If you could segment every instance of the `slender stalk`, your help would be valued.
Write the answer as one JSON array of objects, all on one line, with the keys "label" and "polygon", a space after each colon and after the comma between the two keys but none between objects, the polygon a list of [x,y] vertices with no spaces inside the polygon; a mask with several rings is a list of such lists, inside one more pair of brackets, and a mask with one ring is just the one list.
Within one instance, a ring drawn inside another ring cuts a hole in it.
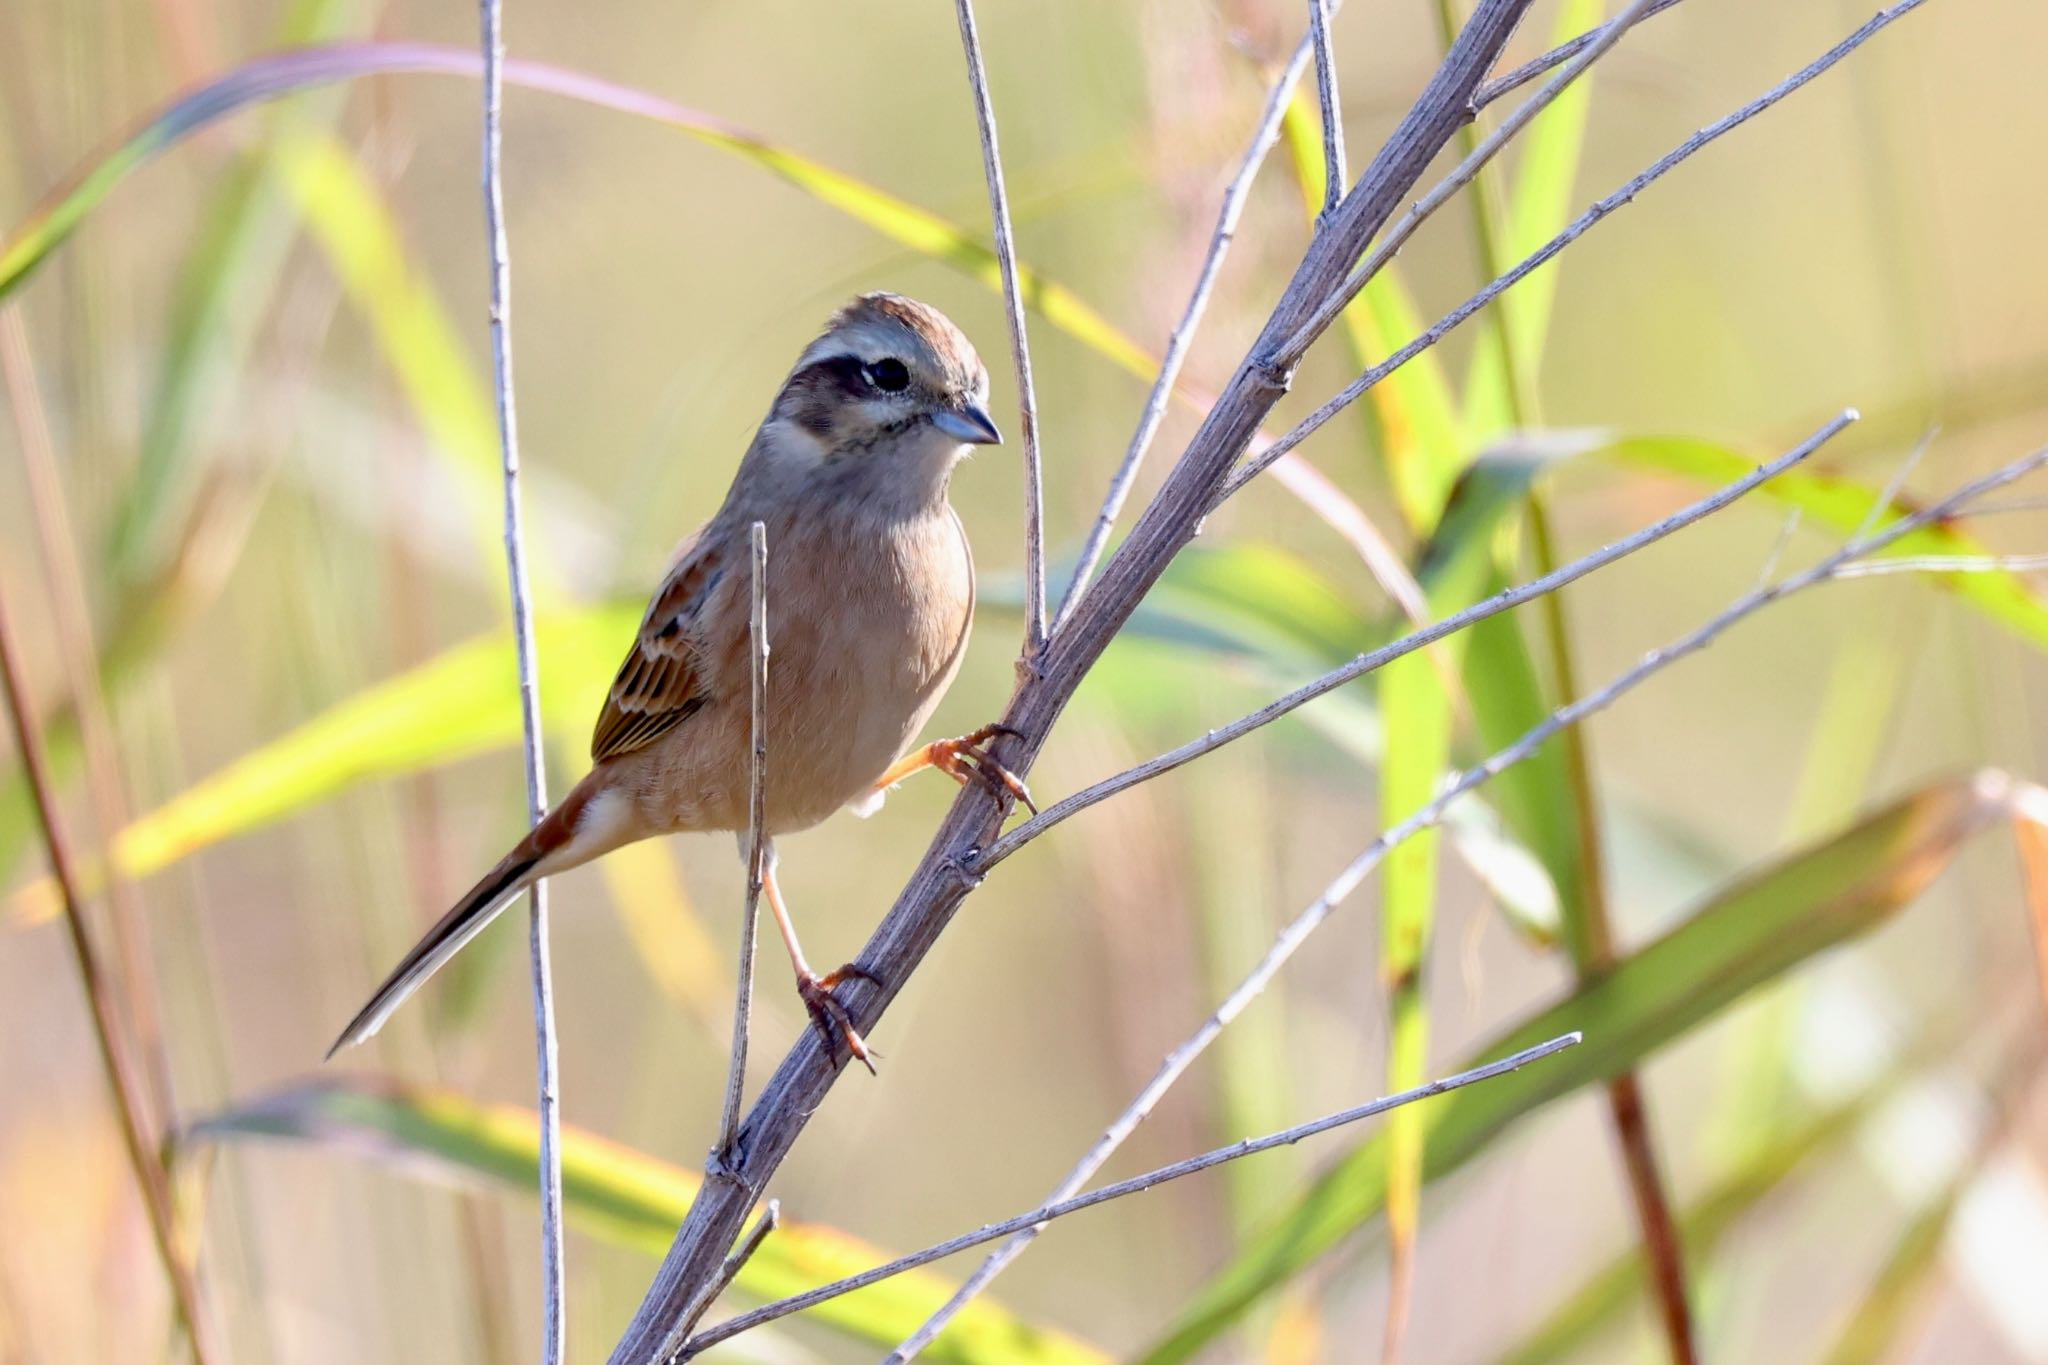
[{"label": "slender stalk", "polygon": [[725,1262],[706,1302],[707,1306],[718,1298],[733,1282],[765,1241],[780,1225],[780,1200],[771,1199],[766,1204],[762,1215],[746,1238]]},{"label": "slender stalk", "polygon": [[1046,579],[1044,550],[1043,483],[1037,408],[1027,336],[1024,304],[1018,282],[1008,200],[1002,170],[995,117],[989,92],[972,0],[954,0],[979,131],[993,226],[994,247],[1002,280],[1013,362],[1018,382],[1025,485],[1026,617],[1025,659],[1036,660],[1046,641]]},{"label": "slender stalk", "polygon": [[[1689,1365],[1698,1358],[1687,1288],[1683,1246],[1660,1167],[1639,1079],[1635,1071],[1624,1071],[1606,1083],[1606,1097],[1643,1246],[1644,1261],[1674,1365]],[[1615,955],[1605,877],[1604,849],[1589,752],[1583,730],[1575,726],[1561,736],[1568,790],[1579,836],[1580,896],[1579,914],[1566,916],[1567,942],[1577,979],[1583,982],[1610,969]],[[1567,621],[1560,593],[1542,603],[1555,695],[1568,704],[1579,695]],[[1532,495],[1527,506],[1538,570],[1556,559],[1546,506],[1539,496]]]},{"label": "slender stalk", "polygon": [[119,994],[144,1067],[145,1120],[150,1131],[171,1131],[175,1126],[172,1087],[144,909],[134,884],[106,854],[114,835],[129,824],[129,799],[109,710],[77,546],[58,471],[53,440],[20,307],[0,305],[0,377],[13,412],[35,530],[74,719],[84,755],[88,792],[109,910]]},{"label": "slender stalk", "polygon": [[[1067,799],[998,841],[973,868],[979,875],[1046,827],[1111,794],[1178,766],[1266,723],[1330,689],[1499,611],[1544,593],[1725,506],[1776,473],[1801,460],[1847,426],[1855,415],[1845,412],[1799,447],[1744,479],[1661,522],[1555,574],[1503,594],[1373,652],[1221,730]],[[1066,1175],[1050,1196],[1056,1200],[1073,1196],[1099,1170],[1222,1031],[1256,998],[1295,949],[1395,844],[1435,824],[1450,801],[1441,797],[1386,833],[1291,924],[1261,962],[1190,1037],[1167,1056],[1154,1076]],[[1037,1233],[1026,1228],[989,1255],[931,1322],[949,1320],[1031,1244]],[[1472,778],[1472,786],[1492,775]]]},{"label": "slender stalk", "polygon": [[[1606,708],[1672,664],[1702,650],[1737,623],[1779,600],[1838,577],[1840,568],[1877,553],[1918,528],[1959,514],[1970,502],[2048,464],[2048,446],[1962,487],[1940,502],[1867,537],[1849,542],[1808,570],[1751,591],[1691,633],[1642,657],[1639,662],[1604,686],[1558,709],[1509,745],[1449,781],[1436,798],[1404,820],[1387,828],[1329,883],[1321,894],[1284,927],[1264,956],[1202,1024],[1166,1058],[1158,1072],[1116,1118],[1055,1191],[1055,1199],[1068,1198],[1108,1160],[1208,1046],[1258,996],[1311,935],[1400,844],[1441,822],[1455,802],[1507,769],[1527,760],[1562,732]],[[1031,1243],[1036,1232],[1030,1227],[1016,1233],[977,1269],[933,1320],[949,1319]]]},{"label": "slender stalk", "polygon": [[[1277,440],[1238,467],[1226,481],[1211,507],[1227,499],[1393,372],[1436,343],[1510,287],[1546,263],[1618,209],[1634,200],[1643,190],[1705,146],[1746,123],[1829,70],[1879,32],[1922,5],[1926,0],[1903,0],[1876,15],[1813,62],[1740,109],[1703,128],[1611,194],[1596,203],[1542,247],[1467,299],[1412,341],[1362,375]],[[1295,347],[1292,339],[1282,351]]]},{"label": "slender stalk", "polygon": [[[1244,1158],[1285,1146],[1423,1100],[1515,1071],[1576,1045],[1583,1037],[1575,1032],[1561,1035],[1501,1059],[1258,1138],[1249,1138],[1115,1183],[1076,1197],[1048,1202],[1033,1210],[936,1244],[858,1274],[757,1308],[705,1330],[686,1344],[679,1358],[686,1359],[737,1334],[1024,1229],[1040,1229],[1048,1222]],[[930,1342],[912,1338],[888,1357],[884,1365],[905,1361]]]},{"label": "slender stalk", "polygon": [[1340,101],[1330,29],[1331,9],[1329,0],[1309,0],[1310,26],[1313,43],[1325,167],[1324,204],[1317,220],[1318,226],[1337,209],[1348,183]]},{"label": "slender stalk", "polygon": [[[505,229],[501,163],[503,62],[502,0],[480,0],[483,73],[483,188],[490,281],[490,326],[495,404],[500,436],[504,495],[504,544],[519,676],[525,770],[530,822],[537,825],[547,812],[547,801],[539,695],[539,667],[533,626],[519,481],[520,461],[511,347],[509,246]],[[529,945],[535,1027],[543,1311],[542,1359],[548,1365],[558,1365],[566,1350],[557,1039],[552,992],[546,883],[536,880],[530,891]]]},{"label": "slender stalk", "polygon": [[1721,510],[1779,473],[1799,463],[1857,419],[1851,409],[1834,418],[1797,447],[1724,488],[1643,529],[1541,577],[1512,588],[1364,654],[1258,710],[1153,759],[1075,792],[997,838],[975,861],[975,871],[983,873],[1052,826],[1109,797],[1195,760],[1384,665],[1488,618],[1537,599]]},{"label": "slender stalk", "polygon": [[1547,83],[1506,118],[1387,230],[1377,245],[1344,282],[1278,350],[1284,360],[1295,360],[1389,261],[1436,210],[1472,182],[1521,130],[1615,45],[1628,29],[1643,17],[1652,0],[1635,0],[1606,26]]},{"label": "slender stalk", "polygon": [[4,601],[0,595],[0,683],[49,861],[64,905],[64,920],[84,993],[93,1015],[95,1041],[114,1105],[126,1155],[142,1199],[155,1251],[170,1287],[174,1313],[198,1365],[220,1360],[195,1274],[179,1247],[170,1182],[147,1124],[143,1084],[130,1056],[113,997],[115,987],[90,936],[77,874],[63,826]]},{"label": "slender stalk", "polygon": [[767,662],[770,649],[767,632],[766,599],[767,546],[764,522],[754,521],[749,529],[752,573],[749,641],[751,682],[749,820],[746,850],[747,883],[743,908],[730,1065],[724,1104],[712,1159],[728,1165],[733,1157],[746,1075],[759,906],[766,875],[765,786],[767,753],[766,708]]},{"label": "slender stalk", "polygon": [[[1475,113],[1495,101],[1547,73],[1580,53],[1589,45],[1599,40],[1603,32],[1617,21],[1611,21],[1568,41],[1503,75],[1483,83],[1473,94],[1471,106]],[[1665,12],[1682,0],[1656,0],[1632,23]]]},{"label": "slender stalk", "polygon": [[1292,94],[1310,60],[1311,43],[1306,35],[1274,82],[1246,152],[1222,196],[1210,244],[1181,318],[1170,334],[1160,368],[1131,441],[1112,479],[1096,520],[1085,541],[1053,622],[1055,633],[1067,624],[1098,564],[1140,468],[1175,393],[1185,360],[1209,302],[1215,281],[1233,243],[1251,185],[1278,139]]}]

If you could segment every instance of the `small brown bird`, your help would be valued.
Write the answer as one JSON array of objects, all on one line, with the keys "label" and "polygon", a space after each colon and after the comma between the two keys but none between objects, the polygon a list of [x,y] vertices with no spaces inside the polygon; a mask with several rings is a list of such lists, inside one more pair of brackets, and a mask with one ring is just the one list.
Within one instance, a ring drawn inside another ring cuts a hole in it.
[{"label": "small brown bird", "polygon": [[594,730],[591,772],[408,952],[327,1054],[372,1036],[399,1005],[533,881],[570,869],[633,841],[686,831],[747,831],[751,767],[750,524],[764,522],[768,544],[767,598],[772,661],[766,708],[765,834],[770,837],[764,890],[790,955],[800,994],[818,1027],[873,1069],[865,1045],[830,992],[842,977],[867,974],[852,965],[821,977],[808,967],[776,881],[772,836],[811,827],[849,803],[872,811],[888,786],[929,765],[964,782],[977,777],[1029,803],[1028,792],[983,749],[998,726],[905,752],[955,676],[968,642],[975,594],[970,544],[947,498],[952,471],[969,446],[1002,440],[986,410],[988,374],[969,340],[934,308],[883,292],[859,297],[837,313],[784,381],[716,516],[682,544],[651,602]]}]

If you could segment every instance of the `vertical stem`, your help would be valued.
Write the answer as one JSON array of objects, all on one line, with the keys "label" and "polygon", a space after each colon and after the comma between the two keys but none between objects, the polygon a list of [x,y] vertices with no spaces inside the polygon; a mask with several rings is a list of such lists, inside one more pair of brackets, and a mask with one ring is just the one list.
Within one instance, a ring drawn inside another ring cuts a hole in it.
[{"label": "vertical stem", "polygon": [[954,0],[978,124],[993,225],[994,248],[999,261],[1013,361],[1018,381],[1025,478],[1026,624],[1025,659],[1036,661],[1046,641],[1046,585],[1043,520],[1043,486],[1036,404],[1022,296],[1018,282],[1009,208],[1000,157],[996,124],[971,0]]},{"label": "vertical stem", "polygon": [[[768,644],[766,612],[766,542],[764,522],[754,521],[750,529],[751,586],[750,637],[751,678],[749,828],[746,856],[747,877],[737,975],[735,1014],[727,1087],[713,1160],[729,1165],[732,1160],[745,1084],[759,905],[766,872],[765,790],[767,745],[765,720]],[[773,1205],[767,1225],[772,1227]]]},{"label": "vertical stem", "polygon": [[1317,218],[1317,227],[1333,213],[1342,199],[1348,184],[1340,99],[1329,27],[1331,16],[1331,0],[1309,0],[1311,33],[1313,42],[1325,166],[1323,203]]},{"label": "vertical stem", "polygon": [[[1607,1097],[1664,1330],[1675,1365],[1692,1365],[1695,1349],[1679,1235],[1661,1175],[1638,1077],[1625,1071],[1608,1082]],[[1566,915],[1565,932],[1577,975],[1582,981],[1609,968],[1614,954],[1604,870],[1604,850],[1584,728],[1573,727],[1560,736],[1579,842],[1580,913]],[[1516,343],[1505,307],[1497,304],[1487,310],[1489,327],[1501,358],[1510,418],[1517,429],[1526,430],[1541,423],[1540,400],[1530,358]],[[1490,167],[1483,167],[1471,186],[1473,225],[1482,274],[1495,279],[1503,272],[1502,216],[1497,181]],[[1539,605],[1549,646],[1555,704],[1568,706],[1578,697],[1563,594],[1551,594]],[[1527,507],[1538,574],[1555,567],[1557,560],[1544,497],[1532,489]],[[1439,20],[1447,44],[1457,28],[1453,0],[1436,0]],[[1648,6],[1625,5],[1618,26],[1646,16]],[[1466,125],[1460,135],[1468,151],[1478,143],[1477,125]]]},{"label": "vertical stem", "polygon": [[[1626,1070],[1606,1083],[1608,1100],[1663,1328],[1674,1365],[1693,1365],[1697,1351],[1688,1298],[1683,1248],[1660,1168],[1637,1074]],[[1600,975],[1612,965],[1614,952],[1604,869],[1604,850],[1593,791],[1590,760],[1583,727],[1573,727],[1560,736],[1580,841],[1582,914],[1567,917],[1568,942],[1580,980]],[[1541,605],[1558,705],[1569,705],[1579,697],[1562,594],[1550,594]],[[1557,559],[1547,511],[1541,496],[1531,493],[1528,509],[1538,572]]]},{"label": "vertical stem", "polygon": [[186,1333],[196,1365],[208,1365],[218,1358],[194,1273],[178,1246],[170,1185],[147,1128],[142,1085],[129,1054],[112,998],[113,987],[89,933],[75,869],[63,829],[19,659],[8,625],[4,601],[0,601],[0,680],[52,871],[62,896],[65,922],[84,993],[93,1014],[95,1039],[114,1103],[126,1154],[141,1194],[156,1252],[170,1286],[175,1316]]},{"label": "vertical stem", "polygon": [[[538,825],[547,808],[538,689],[538,662],[533,630],[519,486],[519,452],[511,357],[509,251],[504,222],[501,164],[502,69],[504,50],[501,0],[481,0],[484,82],[483,185],[490,272],[490,324],[495,402],[501,441],[504,494],[504,541],[517,654],[530,822]],[[546,884],[538,879],[531,888],[529,935],[535,1025],[543,1293],[543,1362],[556,1365],[562,1360],[565,1342],[560,1144],[557,1080],[557,1044],[552,995]]]},{"label": "vertical stem", "polygon": [[101,675],[89,604],[28,337],[19,306],[0,307],[0,379],[14,414],[32,514],[73,713],[86,762],[87,789],[101,855],[116,971],[129,1031],[141,1054],[144,1071],[145,1124],[154,1132],[174,1127],[173,1092],[145,918],[135,886],[111,858],[112,841],[128,822],[129,803]]}]

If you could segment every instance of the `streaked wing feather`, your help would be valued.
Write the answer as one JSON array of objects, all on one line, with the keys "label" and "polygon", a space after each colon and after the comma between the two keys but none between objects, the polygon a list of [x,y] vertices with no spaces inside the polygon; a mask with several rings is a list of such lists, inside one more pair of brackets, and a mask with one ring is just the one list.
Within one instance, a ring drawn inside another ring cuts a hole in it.
[{"label": "streaked wing feather", "polygon": [[594,731],[591,752],[594,763],[632,752],[666,735],[705,704],[704,678],[699,656],[702,634],[698,617],[725,570],[715,547],[704,547],[701,536],[685,545],[643,619],[633,646],[619,670]]}]

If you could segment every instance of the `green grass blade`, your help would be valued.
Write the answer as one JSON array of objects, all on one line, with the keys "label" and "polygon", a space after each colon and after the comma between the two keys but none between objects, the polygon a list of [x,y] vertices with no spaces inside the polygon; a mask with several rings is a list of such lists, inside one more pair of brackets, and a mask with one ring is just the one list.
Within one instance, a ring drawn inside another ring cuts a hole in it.
[{"label": "green grass blade", "polygon": [[[504,1106],[481,1106],[448,1093],[410,1090],[363,1081],[323,1080],[273,1094],[208,1120],[191,1129],[191,1138],[213,1142],[260,1138],[304,1141],[388,1163],[405,1174],[485,1181],[525,1194],[533,1189],[538,1137],[532,1111]],[[563,1136],[563,1196],[568,1216],[592,1235],[657,1256],[666,1250],[699,1187],[695,1174],[579,1130],[565,1129]],[[787,1296],[891,1260],[890,1254],[829,1227],[786,1221],[762,1243],[734,1281],[737,1291],[761,1301]],[[931,1359],[977,1365],[1107,1365],[1108,1355],[1070,1335],[1025,1323],[991,1300],[979,1299],[960,1315],[932,1348]],[[805,1317],[871,1345],[894,1346],[948,1299],[955,1286],[932,1272],[912,1271],[819,1306]]]},{"label": "green grass blade", "polygon": [[[1903,1078],[1896,1074],[1883,1078],[1849,1100],[1807,1117],[1758,1145],[1750,1155],[1680,1213],[1678,1220],[1688,1264],[1706,1264],[1726,1236],[1749,1214],[1818,1156],[1837,1150]],[[1561,1365],[1582,1358],[1596,1334],[1643,1298],[1645,1266],[1639,1245],[1608,1262],[1567,1295],[1531,1331],[1498,1357],[1495,1365]]]},{"label": "green grass blade", "polygon": [[[1621,1074],[1754,989],[1882,923],[1921,892],[1972,834],[2007,815],[2022,792],[2042,797],[2003,773],[1986,772],[1925,787],[1817,845],[1763,868],[1711,899],[1674,929],[1482,1049],[1473,1062],[1503,1056],[1563,1031],[1582,1030],[1586,1040],[1551,1066],[1524,1071],[1419,1106],[1425,1113],[1428,1178],[1439,1178],[1484,1152],[1512,1123],[1563,1095]],[[1384,1211],[1388,1138],[1382,1133],[1351,1150],[1202,1290],[1144,1360],[1153,1365],[1187,1359],[1263,1297]]]},{"label": "green grass blade", "polygon": [[[344,143],[323,133],[287,132],[276,140],[273,156],[277,174],[358,312],[364,317],[432,446],[444,454],[463,494],[481,553],[495,564],[499,555],[501,479],[495,420],[489,390],[432,285],[411,262],[385,198]],[[532,548],[536,593],[546,601],[552,578],[538,544]]]},{"label": "green grass blade", "polygon": [[[501,632],[470,641],[325,710],[281,737],[251,752],[127,825],[112,843],[117,870],[130,878],[146,876],[225,838],[258,829],[362,781],[415,772],[515,742],[520,731],[511,640]],[[638,606],[623,603],[590,610],[543,615],[538,626],[540,648],[551,663],[548,720],[553,729],[576,730],[594,711],[640,618]],[[16,896],[7,918],[18,923],[39,921],[55,908],[46,883],[33,883]]]},{"label": "green grass blade", "polygon": [[[1507,263],[1525,258],[1565,226],[1584,142],[1594,82],[1589,77],[1569,85],[1517,140],[1517,156],[1501,231],[1500,254]],[[1500,300],[1508,341],[1532,383],[1539,377],[1561,264],[1553,260],[1507,291]],[[1513,397],[1506,361],[1497,334],[1483,330],[1475,340],[1473,361],[1467,377],[1465,419],[1474,432],[1493,432],[1513,425]],[[1594,29],[1605,10],[1604,0],[1564,0],[1551,29],[1553,46]]]},{"label": "green grass blade", "polygon": [[[1874,529],[1889,525],[1912,512],[1905,500],[1879,510],[1880,492],[1852,480],[1822,472],[1799,470],[1786,473],[1764,485],[1759,492],[1786,506],[1797,508],[1808,522],[1850,536],[1869,519]],[[1634,470],[1673,474],[1701,484],[1716,484],[1754,470],[1755,462],[1737,451],[1715,443],[1679,437],[1645,437],[1620,440],[1599,448],[1597,458]],[[2048,605],[2018,572],[1986,571],[1927,576],[2030,644],[2048,649]],[[1894,542],[1881,557],[1957,556],[1979,559],[1992,553],[1981,541],[1952,525],[1926,525]]]},{"label": "green grass blade", "polygon": [[[1456,402],[1440,356],[1434,351],[1425,351],[1368,392],[1367,397],[1392,492],[1410,530],[1424,535],[1434,528],[1465,461],[1465,451]],[[1360,371],[1381,360],[1422,332],[1425,323],[1398,270],[1392,264],[1374,277],[1338,318],[1354,367]],[[1305,91],[1298,91],[1283,117],[1282,133],[1289,164],[1311,222],[1323,203],[1325,173],[1316,108]]]}]

